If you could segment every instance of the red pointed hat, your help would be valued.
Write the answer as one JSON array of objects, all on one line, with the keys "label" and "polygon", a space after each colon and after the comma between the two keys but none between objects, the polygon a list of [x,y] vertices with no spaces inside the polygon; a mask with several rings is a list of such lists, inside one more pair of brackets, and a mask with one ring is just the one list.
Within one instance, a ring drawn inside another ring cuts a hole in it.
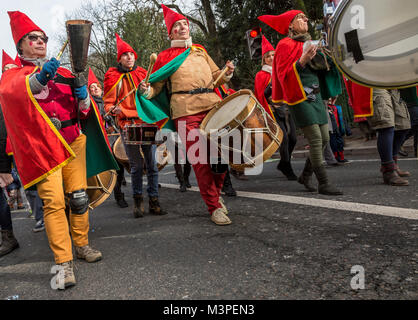
[{"label": "red pointed hat", "polygon": [[187,21],[189,25],[189,22],[187,18],[180,14],[172,10],[163,4],[161,4],[162,9],[163,7],[163,12],[166,25],[169,36],[171,32],[171,30],[175,22],[181,20],[187,20]]},{"label": "red pointed hat", "polygon": [[16,45],[23,37],[25,35],[33,31],[40,31],[44,33],[46,35],[44,31],[40,28],[25,14],[19,11],[8,11],[12,33],[13,38]]},{"label": "red pointed hat", "polygon": [[91,68],[89,68],[88,83],[88,88],[90,88],[90,86],[94,83],[99,83],[100,85],[100,83],[94,73]]},{"label": "red pointed hat", "polygon": [[4,68],[7,64],[11,64],[16,65],[16,61],[11,58],[3,49],[2,51],[2,70],[3,72]]},{"label": "red pointed hat", "polygon": [[263,58],[265,54],[270,51],[275,51],[274,47],[271,44],[265,37],[266,36],[262,35],[262,56]]},{"label": "red pointed hat", "polygon": [[117,61],[119,62],[121,55],[127,52],[131,52],[134,53],[135,57],[135,60],[137,60],[137,54],[129,44],[122,40],[118,34],[116,32],[115,34],[117,42]]},{"label": "red pointed hat", "polygon": [[303,12],[299,10],[290,10],[280,15],[274,16],[276,15],[265,15],[258,17],[259,20],[265,23],[274,29],[281,34],[286,35],[288,34],[289,26],[292,21],[298,13],[303,13]]}]

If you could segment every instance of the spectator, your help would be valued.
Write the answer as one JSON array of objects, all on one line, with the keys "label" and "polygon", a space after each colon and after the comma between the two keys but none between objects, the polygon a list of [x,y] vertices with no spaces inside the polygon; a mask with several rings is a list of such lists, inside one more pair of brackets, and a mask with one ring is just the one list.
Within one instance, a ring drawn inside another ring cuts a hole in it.
[{"label": "spectator", "polygon": [[340,106],[335,106],[336,97],[329,99],[328,104],[328,110],[331,122],[331,126],[329,128],[330,140],[330,144],[332,151],[337,162],[345,164],[349,162],[344,156],[344,142],[343,137],[345,134],[345,129],[344,122],[342,114],[342,110]]},{"label": "spectator", "polygon": [[31,188],[27,190],[26,189],[25,194],[30,206],[30,209],[34,215],[36,222],[34,228],[31,230],[36,233],[45,230],[45,228],[43,216],[43,203],[39,196],[37,191],[36,188]]},{"label": "spectator", "polygon": [[[13,230],[10,208],[8,204],[3,190],[0,190],[0,218],[1,236],[2,240],[0,248],[0,257],[5,255],[20,247],[14,235]],[[7,134],[2,111],[0,107],[0,183],[1,189],[13,182],[13,178],[11,174],[11,166],[12,162],[11,157],[7,155],[6,151],[6,144]]]},{"label": "spectator", "polygon": [[401,98],[406,102],[410,116],[411,124],[411,128],[406,134],[404,142],[411,137],[414,137],[414,143],[413,141],[414,151],[414,157],[418,157],[417,153],[418,135],[418,97],[417,90],[418,92],[418,87],[412,87],[400,90]]}]

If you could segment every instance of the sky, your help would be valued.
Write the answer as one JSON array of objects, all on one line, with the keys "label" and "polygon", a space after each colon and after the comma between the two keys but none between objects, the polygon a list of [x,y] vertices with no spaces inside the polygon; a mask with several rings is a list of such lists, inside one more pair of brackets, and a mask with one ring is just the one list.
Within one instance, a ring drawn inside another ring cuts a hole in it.
[{"label": "sky", "polygon": [[[48,43],[48,57],[57,55],[63,43],[58,43],[57,38],[58,34],[64,31],[65,16],[71,14],[74,10],[78,9],[85,0],[6,0],[8,1],[2,0],[0,3],[0,30],[3,30],[0,34],[0,50],[4,49],[13,59],[17,54],[10,27],[10,20],[7,11],[20,11],[24,13],[38,26],[45,31],[50,40]],[[94,2],[97,0],[89,0]]]}]

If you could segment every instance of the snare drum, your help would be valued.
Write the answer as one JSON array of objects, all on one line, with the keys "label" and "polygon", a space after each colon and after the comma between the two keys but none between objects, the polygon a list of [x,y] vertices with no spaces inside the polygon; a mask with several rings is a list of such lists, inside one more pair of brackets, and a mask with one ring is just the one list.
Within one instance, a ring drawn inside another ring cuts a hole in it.
[{"label": "snare drum", "polygon": [[418,85],[418,31],[417,0],[405,0],[401,1],[387,0],[342,0],[330,20],[329,37],[329,44],[335,63],[344,74],[353,81],[366,86],[387,89]]},{"label": "snare drum", "polygon": [[124,128],[122,133],[124,137],[125,144],[130,145],[146,145],[157,144],[161,142],[156,141],[156,134],[159,129],[157,125],[141,123],[142,124],[127,124]]},{"label": "snare drum", "polygon": [[[276,151],[283,140],[283,132],[278,125],[265,110],[250,90],[240,90],[226,98],[207,114],[200,127],[202,132],[208,136],[212,142],[217,144],[223,158],[227,155],[228,161],[231,167],[235,170],[242,171],[246,168],[251,168],[256,166],[269,159]],[[237,137],[240,141],[238,146],[236,143]],[[262,138],[257,141],[257,136]]]}]

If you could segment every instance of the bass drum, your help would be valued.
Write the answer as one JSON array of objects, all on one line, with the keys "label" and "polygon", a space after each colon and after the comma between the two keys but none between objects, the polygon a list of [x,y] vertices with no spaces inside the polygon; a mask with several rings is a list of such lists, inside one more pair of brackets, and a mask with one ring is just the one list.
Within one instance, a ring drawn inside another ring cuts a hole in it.
[{"label": "bass drum", "polygon": [[88,178],[87,182],[88,186],[87,189],[87,193],[89,197],[90,202],[89,209],[94,209],[105,201],[113,191],[116,183],[117,178],[117,174],[115,170],[109,170],[101,173],[95,176]]},{"label": "bass drum", "polygon": [[[130,172],[130,168],[129,159],[126,153],[124,145],[123,145],[121,137],[118,137],[113,146],[113,152],[115,157],[121,165],[122,164],[127,171]],[[171,158],[171,155],[167,148],[165,142],[157,146],[156,155],[157,167],[160,172],[169,162]],[[144,175],[146,172],[146,168],[144,168]],[[140,150],[140,151],[142,155],[142,150]],[[139,144],[137,147],[140,148]]]},{"label": "bass drum", "polygon": [[342,72],[353,81],[366,86],[387,89],[414,86],[418,84],[418,31],[417,0],[405,0],[401,1],[385,0],[342,0],[331,18],[328,39],[331,52],[335,62]]},{"label": "bass drum", "polygon": [[113,153],[118,162],[123,165],[123,166],[130,174],[130,166],[129,159],[126,153],[124,145],[123,145],[121,137],[119,136],[114,143],[112,147]]}]

